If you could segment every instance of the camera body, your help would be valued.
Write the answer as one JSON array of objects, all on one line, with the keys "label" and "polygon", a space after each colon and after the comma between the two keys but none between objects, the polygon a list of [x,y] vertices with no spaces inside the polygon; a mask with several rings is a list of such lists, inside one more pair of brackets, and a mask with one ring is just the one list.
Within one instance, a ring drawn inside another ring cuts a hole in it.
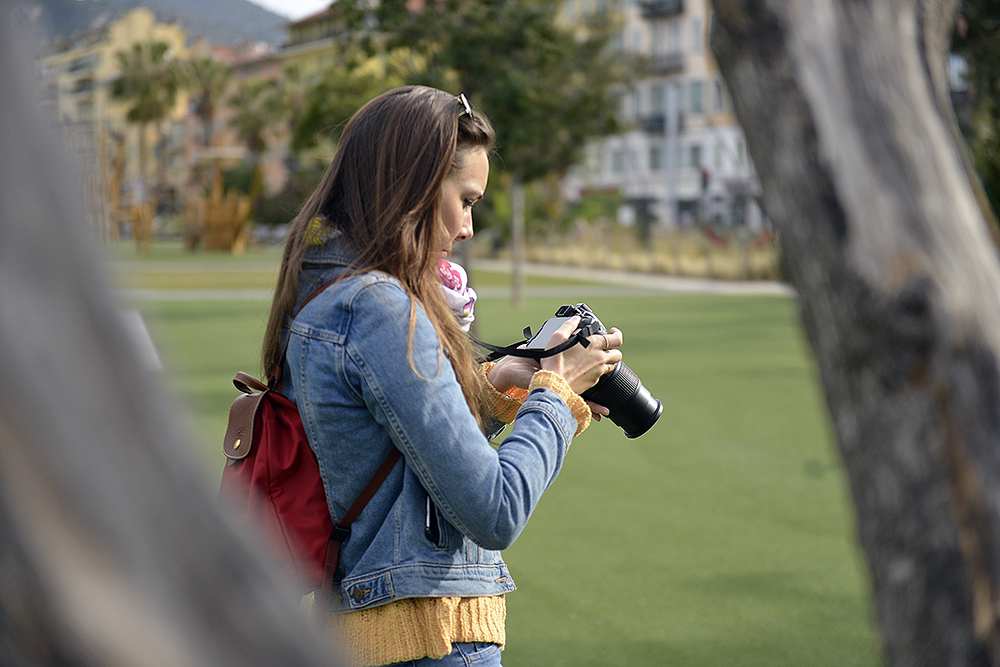
[{"label": "camera body", "polygon": [[552,334],[568,320],[575,316],[580,316],[581,320],[577,328],[572,335],[581,335],[585,337],[592,335],[607,333],[607,330],[595,315],[588,305],[584,303],[573,305],[563,305],[556,312],[554,316],[549,318],[526,344],[526,349],[546,349]]},{"label": "camera body", "polygon": [[[635,438],[645,433],[655,424],[662,412],[662,402],[654,398],[642,384],[637,375],[620,360],[611,371],[603,375],[597,383],[581,395],[586,399],[609,409],[609,419],[624,430],[627,437]],[[547,348],[551,335],[569,319],[577,315],[582,319],[571,336],[589,336],[608,333],[606,329],[587,304],[579,303],[574,305],[563,305],[543,325],[531,339],[527,341],[526,348],[543,350]]]}]

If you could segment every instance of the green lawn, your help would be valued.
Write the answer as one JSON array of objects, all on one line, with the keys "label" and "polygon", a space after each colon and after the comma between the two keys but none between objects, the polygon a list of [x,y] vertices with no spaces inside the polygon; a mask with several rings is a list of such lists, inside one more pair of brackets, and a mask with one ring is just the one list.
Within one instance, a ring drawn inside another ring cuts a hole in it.
[{"label": "green lawn", "polygon": [[[538,327],[560,304],[586,300],[605,324],[625,331],[625,360],[666,407],[658,424],[643,437],[630,441],[609,421],[594,425],[573,443],[563,471],[506,557],[519,590],[508,597],[508,667],[611,666],[875,667],[879,660],[842,472],[832,444],[815,377],[790,299],[777,297],[668,296],[588,296],[588,286],[564,281],[528,281],[561,289],[563,297],[527,298],[518,312],[503,298],[482,298],[477,309],[480,337],[495,343],[514,342],[524,326]],[[269,304],[261,300],[172,301],[137,301],[167,367],[169,382],[192,412],[196,444],[215,480],[222,466],[221,442],[229,403],[236,396],[230,380],[237,370],[258,371],[258,348]],[[255,251],[242,258],[163,251],[142,259],[121,248],[113,255],[123,286],[154,288],[267,286],[279,257],[274,251]],[[505,275],[475,273],[476,285],[503,286]]]}]

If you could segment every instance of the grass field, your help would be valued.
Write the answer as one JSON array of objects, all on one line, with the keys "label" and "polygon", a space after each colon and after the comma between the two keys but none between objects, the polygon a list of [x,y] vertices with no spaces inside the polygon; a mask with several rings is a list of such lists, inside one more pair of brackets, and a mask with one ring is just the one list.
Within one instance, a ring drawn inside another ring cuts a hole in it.
[{"label": "grass field", "polygon": [[[858,555],[843,476],[833,448],[814,373],[796,321],[793,300],[777,297],[591,295],[586,283],[528,280],[559,296],[527,297],[521,310],[513,311],[506,298],[482,298],[477,308],[479,336],[496,344],[515,341],[524,326],[538,327],[560,304],[586,300],[605,324],[625,331],[625,360],[665,407],[659,423],[643,437],[630,441],[610,422],[597,423],[573,443],[560,477],[546,495],[522,536],[505,555],[519,590],[508,597],[507,667],[612,666],[875,667],[879,662],[862,565]],[[229,405],[236,393],[230,381],[236,370],[258,371],[258,348],[268,304],[262,299],[142,299],[131,300],[144,316],[166,366],[169,382],[191,411],[195,443],[215,480],[223,464],[220,444]],[[266,287],[272,284],[278,257],[274,251],[254,251],[240,258],[159,249],[143,259],[124,247],[112,254],[121,286],[150,290]],[[476,286],[503,286],[506,275],[475,273]]]}]

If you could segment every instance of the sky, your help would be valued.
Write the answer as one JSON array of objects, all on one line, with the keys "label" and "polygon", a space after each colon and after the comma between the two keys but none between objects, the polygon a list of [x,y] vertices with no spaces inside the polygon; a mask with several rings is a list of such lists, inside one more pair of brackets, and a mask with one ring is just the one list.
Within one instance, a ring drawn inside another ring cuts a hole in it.
[{"label": "sky", "polygon": [[297,20],[327,8],[331,4],[331,0],[248,0],[253,3],[291,20]]}]

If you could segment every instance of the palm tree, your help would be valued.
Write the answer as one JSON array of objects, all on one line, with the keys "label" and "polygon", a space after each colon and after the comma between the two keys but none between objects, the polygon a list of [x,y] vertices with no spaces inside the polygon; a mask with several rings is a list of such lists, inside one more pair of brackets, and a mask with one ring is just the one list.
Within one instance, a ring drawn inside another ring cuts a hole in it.
[{"label": "palm tree", "polygon": [[193,93],[192,107],[196,116],[202,121],[204,145],[208,148],[212,146],[213,127],[215,115],[218,105],[228,86],[230,75],[230,71],[228,67],[216,60],[208,57],[203,57],[185,63],[182,71],[185,86]]},{"label": "palm tree", "polygon": [[280,122],[286,113],[285,93],[277,80],[256,80],[249,82],[233,93],[228,102],[234,112],[229,124],[236,132],[240,140],[244,142],[256,162],[267,147],[266,135],[268,131]]},{"label": "palm tree", "polygon": [[111,82],[111,95],[115,99],[132,103],[125,118],[130,122],[139,125],[139,179],[144,194],[145,188],[147,150],[146,143],[146,130],[149,123],[157,123],[166,117],[176,104],[181,79],[178,66],[170,57],[170,47],[164,42],[135,43],[131,50],[117,53],[121,74]]}]

